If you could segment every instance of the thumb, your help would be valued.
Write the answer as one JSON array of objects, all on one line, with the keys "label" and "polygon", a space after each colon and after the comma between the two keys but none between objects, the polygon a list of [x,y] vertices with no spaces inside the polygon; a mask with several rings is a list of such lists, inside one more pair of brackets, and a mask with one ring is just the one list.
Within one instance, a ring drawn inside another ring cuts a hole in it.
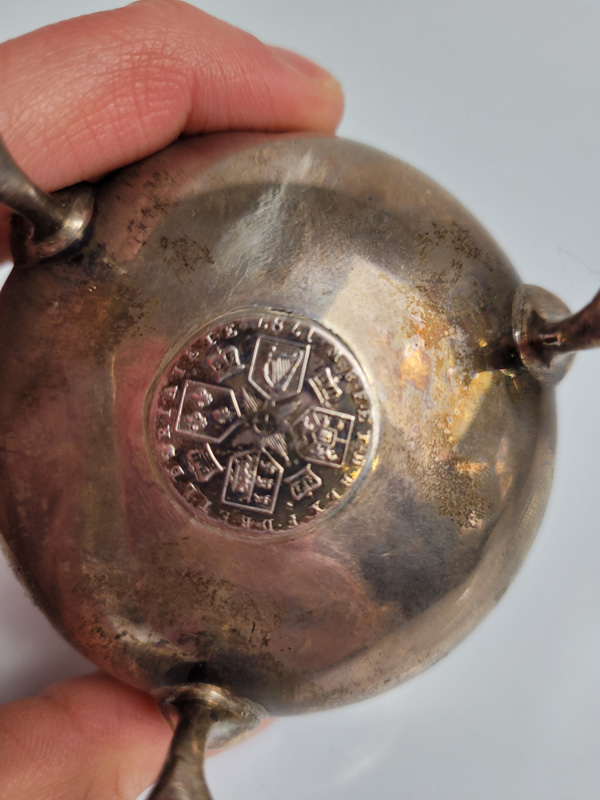
[{"label": "thumb", "polygon": [[248,34],[178,0],[142,0],[133,5],[62,22],[0,45],[0,121],[5,142],[19,164],[43,189],[52,190],[106,173],[161,149],[182,134],[235,130],[309,131],[333,133],[344,109],[340,85],[323,69],[304,58],[284,50],[268,47]]},{"label": "thumb", "polygon": [[151,697],[102,674],[93,674],[57,683],[35,698],[15,701],[0,708],[0,797],[24,800],[107,800],[133,800],[156,779],[173,734]]}]

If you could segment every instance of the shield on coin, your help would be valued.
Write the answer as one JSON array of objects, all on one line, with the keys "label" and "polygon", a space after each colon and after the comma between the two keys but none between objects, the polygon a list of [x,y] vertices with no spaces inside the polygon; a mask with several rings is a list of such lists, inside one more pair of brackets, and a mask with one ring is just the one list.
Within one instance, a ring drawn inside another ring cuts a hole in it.
[{"label": "shield on coin", "polygon": [[249,382],[266,398],[273,401],[277,401],[294,396],[300,392],[303,385],[311,345],[282,340],[271,336],[262,335],[257,338],[248,377]]}]

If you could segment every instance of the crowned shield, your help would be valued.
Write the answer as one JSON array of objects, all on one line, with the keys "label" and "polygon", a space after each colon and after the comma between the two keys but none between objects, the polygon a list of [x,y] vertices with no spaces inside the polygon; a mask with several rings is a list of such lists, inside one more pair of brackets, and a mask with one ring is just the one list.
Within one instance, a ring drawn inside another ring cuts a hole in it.
[{"label": "crowned shield", "polygon": [[218,443],[222,441],[237,427],[241,420],[240,410],[234,393],[231,389],[193,380],[187,380],[184,385],[175,427],[176,432],[189,438],[198,441]]}]

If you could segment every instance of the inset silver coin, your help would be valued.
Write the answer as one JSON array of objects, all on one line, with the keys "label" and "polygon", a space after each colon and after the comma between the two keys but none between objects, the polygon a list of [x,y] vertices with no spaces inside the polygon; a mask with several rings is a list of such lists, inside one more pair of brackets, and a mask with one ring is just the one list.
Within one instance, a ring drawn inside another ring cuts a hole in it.
[{"label": "inset silver coin", "polygon": [[252,310],[225,316],[204,327],[185,345],[157,380],[150,415],[150,441],[160,469],[177,498],[199,517],[256,535],[292,530],[338,507],[358,485],[360,476],[371,467],[377,436],[374,423],[373,403],[365,375],[348,347],[335,334],[315,322],[290,313]]}]

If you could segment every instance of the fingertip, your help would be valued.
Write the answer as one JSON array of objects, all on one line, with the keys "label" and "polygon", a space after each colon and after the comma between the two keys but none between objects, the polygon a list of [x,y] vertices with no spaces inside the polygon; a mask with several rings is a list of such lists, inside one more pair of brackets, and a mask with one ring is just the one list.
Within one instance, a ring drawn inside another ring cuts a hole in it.
[{"label": "fingertip", "polygon": [[315,82],[325,89],[343,97],[343,90],[340,82],[328,71],[315,62],[293,51],[273,45],[267,45],[268,49],[282,64],[300,74],[304,77]]},{"label": "fingertip", "polygon": [[342,85],[333,74],[315,62],[293,51],[274,45],[266,46],[270,52],[293,76],[310,82],[316,91],[320,92],[329,111],[329,118],[324,124],[327,132],[334,132],[339,125],[344,111],[344,94]]}]

